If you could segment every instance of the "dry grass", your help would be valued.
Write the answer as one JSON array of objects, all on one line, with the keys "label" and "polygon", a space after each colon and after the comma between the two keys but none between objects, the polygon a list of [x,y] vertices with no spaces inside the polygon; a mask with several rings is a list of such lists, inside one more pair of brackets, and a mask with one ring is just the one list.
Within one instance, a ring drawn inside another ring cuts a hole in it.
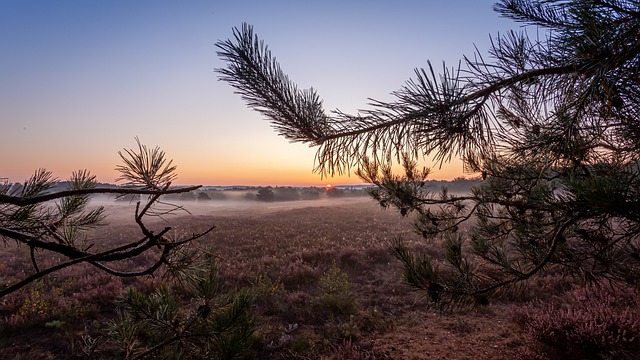
[{"label": "dry grass", "polygon": [[[410,220],[401,218],[396,212],[382,210],[366,197],[353,199],[302,201],[288,203],[244,205],[240,208],[218,203],[191,206],[192,215],[168,219],[177,232],[198,230],[214,224],[218,227],[198,244],[203,248],[212,246],[219,259],[220,276],[226,288],[252,288],[256,296],[255,314],[258,326],[256,352],[257,358],[340,359],[358,358],[399,359],[509,359],[532,356],[517,324],[512,321],[513,305],[495,304],[483,310],[445,315],[437,314],[424,296],[401,283],[401,267],[388,250],[389,241],[398,236],[415,245],[422,241],[412,231]],[[109,303],[130,284],[152,288],[158,279],[123,280],[96,276],[94,270],[85,266],[79,266],[55,275],[25,290],[1,300],[0,310],[3,332],[0,342],[0,357],[44,358],[49,355],[55,358],[70,357],[78,351],[74,347],[86,326],[111,316]],[[130,223],[131,205],[124,214],[121,207],[109,206],[112,226],[98,229],[95,234],[105,242],[114,243],[135,234],[135,227]],[[26,250],[6,247],[0,256],[0,275],[3,281],[12,279],[21,271],[31,271]],[[25,310],[24,303],[41,301],[34,312]],[[134,268],[149,260],[145,258],[121,265]],[[50,321],[61,319],[65,322],[60,326]]]}]

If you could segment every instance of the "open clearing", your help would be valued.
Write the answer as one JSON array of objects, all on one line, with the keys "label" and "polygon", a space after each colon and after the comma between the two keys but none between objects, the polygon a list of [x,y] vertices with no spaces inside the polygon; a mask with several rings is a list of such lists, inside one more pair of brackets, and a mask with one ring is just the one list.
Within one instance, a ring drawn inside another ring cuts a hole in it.
[{"label": "open clearing", "polygon": [[[435,312],[425,295],[401,283],[402,268],[388,250],[389,241],[401,235],[410,246],[423,247],[421,238],[412,233],[411,219],[402,219],[396,211],[382,209],[368,197],[265,203],[243,201],[216,201],[185,204],[191,213],[154,221],[159,228],[170,224],[176,232],[196,232],[214,224],[216,229],[198,242],[199,247],[210,249],[217,255],[220,277],[226,289],[250,288],[257,294],[254,309],[256,317],[258,343],[255,352],[257,358],[326,359],[373,358],[404,359],[512,359],[524,356],[526,347],[518,326],[512,321],[514,304],[496,303],[485,309],[443,315]],[[7,323],[0,347],[0,357],[13,358],[17,356],[68,358],[78,354],[74,346],[89,322],[110,317],[108,296],[114,297],[128,285],[153,284],[153,278],[124,281],[96,276],[94,285],[88,274],[95,270],[81,266],[52,277],[38,286],[39,291],[55,291],[63,297],[94,288],[110,288],[108,295],[103,294],[98,298],[82,298],[84,302],[97,302],[74,321],[65,318],[69,326],[63,329],[48,327],[46,323],[62,317],[62,309],[51,299],[46,315],[18,320],[9,335]],[[110,226],[97,229],[93,235],[106,242],[137,235],[132,215],[135,208],[133,204],[117,205],[106,203]],[[0,259],[0,276],[9,280],[17,269],[29,271],[30,263],[25,248],[14,251],[5,251]],[[348,277],[335,280],[346,284],[349,292],[341,298],[327,299],[320,283],[333,269]],[[0,305],[0,318],[4,321],[18,312],[27,297],[34,295],[28,289],[10,297]],[[69,279],[74,279],[74,285],[63,285]]]}]

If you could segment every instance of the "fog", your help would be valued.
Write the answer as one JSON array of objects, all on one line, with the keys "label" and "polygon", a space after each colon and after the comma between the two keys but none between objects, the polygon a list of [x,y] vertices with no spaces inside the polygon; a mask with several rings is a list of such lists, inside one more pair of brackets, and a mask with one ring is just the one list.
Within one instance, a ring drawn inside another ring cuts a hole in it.
[{"label": "fog", "polygon": [[[165,210],[177,205],[179,209],[164,219],[177,216],[243,216],[262,215],[266,213],[296,209],[314,207],[352,206],[356,204],[375,206],[376,202],[367,196],[336,198],[323,198],[312,200],[275,201],[269,202],[244,199],[242,195],[228,198],[224,200],[190,201],[172,200],[158,204],[157,208]],[[129,222],[133,223],[136,206],[136,202],[120,201],[104,197],[96,197],[91,199],[90,208],[103,206],[108,216],[106,220],[107,223],[120,222]],[[143,198],[141,206],[145,203]]]},{"label": "fog", "polygon": [[[165,217],[166,221],[169,217],[182,216],[243,216],[262,215],[266,213],[313,207],[358,206],[377,206],[375,201],[367,194],[366,189],[351,189],[335,191],[325,190],[309,193],[309,189],[305,190],[294,190],[290,188],[275,188],[272,197],[272,201],[259,201],[256,189],[232,190],[201,190],[191,193],[175,194],[161,197],[162,202],[157,204],[156,209],[160,211],[174,209],[173,213]],[[103,206],[108,214],[107,222],[113,223],[121,221],[133,223],[137,201],[117,200],[111,195],[97,195],[92,197],[91,207]],[[459,187],[448,193],[455,196],[464,196],[469,194],[469,187]],[[438,196],[439,188],[433,187],[434,196]],[[144,206],[146,197],[142,196],[141,206]],[[204,200],[199,197],[203,193],[208,194]],[[294,198],[289,197],[294,193]]]}]

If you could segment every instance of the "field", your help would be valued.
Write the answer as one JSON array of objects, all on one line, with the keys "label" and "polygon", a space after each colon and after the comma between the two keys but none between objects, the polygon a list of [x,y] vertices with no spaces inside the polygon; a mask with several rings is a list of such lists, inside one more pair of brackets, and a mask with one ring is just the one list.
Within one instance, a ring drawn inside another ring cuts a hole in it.
[{"label": "field", "polygon": [[[549,284],[533,286],[529,293],[473,310],[441,314],[435,311],[427,297],[403,284],[401,266],[388,250],[389,242],[400,235],[411,247],[425,249],[420,237],[412,232],[411,220],[391,210],[384,210],[367,197],[271,203],[219,201],[186,205],[192,213],[166,218],[176,232],[195,232],[215,223],[216,229],[198,242],[198,247],[210,249],[216,255],[220,278],[225,289],[249,288],[256,298],[252,310],[256,320],[256,343],[253,354],[256,358],[281,359],[511,359],[537,356],[517,319],[520,310],[530,298],[551,296]],[[79,342],[83,332],[113,316],[113,301],[130,285],[153,290],[160,278],[119,279],[104,275],[87,266],[79,266],[63,271],[1,300],[2,337],[0,344],[0,358],[80,358]],[[133,205],[107,204],[109,226],[97,229],[92,235],[104,242],[114,242],[137,233],[132,219]],[[0,279],[10,279],[31,267],[27,250],[7,246],[0,256]],[[134,268],[139,264],[132,262],[123,265]],[[167,225],[157,219],[160,227]]]}]

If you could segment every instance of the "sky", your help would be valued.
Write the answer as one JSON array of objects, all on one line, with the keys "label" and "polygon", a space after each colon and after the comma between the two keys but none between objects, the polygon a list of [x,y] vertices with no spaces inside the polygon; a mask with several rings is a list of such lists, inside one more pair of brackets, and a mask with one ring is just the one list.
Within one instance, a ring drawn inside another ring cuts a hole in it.
[{"label": "sky", "polygon": [[[443,61],[451,68],[465,55],[473,55],[474,46],[483,51],[489,48],[489,37],[520,27],[492,11],[493,0],[408,0],[404,1],[360,0],[285,1],[229,0],[200,1],[4,0],[0,2],[0,178],[8,178],[10,182],[23,181],[39,168],[47,169],[60,179],[67,179],[74,170],[89,169],[100,182],[114,183],[119,174],[113,169],[120,163],[118,150],[136,148],[135,136],[149,147],[159,146],[178,167],[176,185],[291,185],[358,184],[362,181],[354,175],[326,179],[313,172],[316,149],[278,136],[263,116],[248,108],[230,85],[220,80],[214,69],[226,66],[216,55],[215,43],[232,37],[232,29],[248,22],[269,47],[283,69],[300,88],[314,87],[322,98],[327,112],[337,108],[350,114],[367,107],[368,99],[392,100],[390,93],[400,88],[428,59],[440,69]],[[432,179],[450,179],[463,175],[461,162],[454,161],[432,172]]]}]

